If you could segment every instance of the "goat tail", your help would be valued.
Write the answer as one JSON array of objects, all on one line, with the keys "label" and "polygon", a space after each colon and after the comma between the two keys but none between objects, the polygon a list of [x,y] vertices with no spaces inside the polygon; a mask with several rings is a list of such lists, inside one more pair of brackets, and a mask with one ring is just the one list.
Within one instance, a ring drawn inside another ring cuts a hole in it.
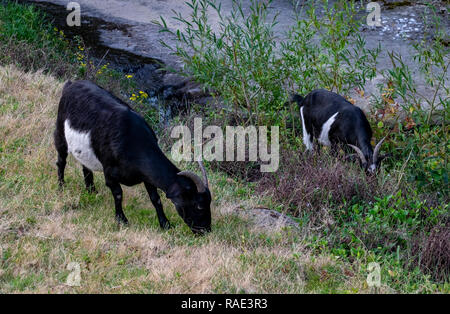
[{"label": "goat tail", "polygon": [[294,94],[292,95],[291,96],[291,102],[296,102],[299,107],[302,107],[303,105],[302,103],[304,99],[305,98],[298,94]]},{"label": "goat tail", "polygon": [[67,89],[71,84],[72,86],[72,81],[70,80],[68,80],[65,84],[63,88],[63,91]]}]

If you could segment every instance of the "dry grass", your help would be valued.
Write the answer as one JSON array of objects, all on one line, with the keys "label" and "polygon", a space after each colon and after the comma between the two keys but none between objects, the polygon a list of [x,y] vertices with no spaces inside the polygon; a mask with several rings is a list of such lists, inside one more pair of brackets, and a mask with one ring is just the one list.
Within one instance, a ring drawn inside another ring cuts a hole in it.
[{"label": "dry grass", "polygon": [[[299,241],[299,236],[292,231],[270,233],[252,232],[248,223],[230,214],[227,208],[258,203],[258,197],[243,193],[242,183],[231,183],[222,174],[210,174],[215,200],[213,211],[213,232],[205,237],[194,237],[178,216],[169,202],[163,197],[164,208],[174,227],[169,231],[160,231],[153,208],[142,186],[124,188],[124,207],[131,224],[126,228],[119,228],[113,218],[113,202],[100,174],[94,175],[99,194],[92,195],[85,193],[80,166],[70,157],[66,171],[66,189],[57,191],[56,156],[52,138],[57,105],[63,83],[41,72],[25,73],[12,66],[0,67],[0,197],[0,292],[63,293],[79,292],[86,293],[140,292],[179,293],[246,292],[295,293],[308,291],[319,292],[331,281],[338,291],[352,289],[361,292],[364,276],[359,275],[335,284],[335,279],[324,278],[319,285],[309,285],[305,280],[304,268],[313,263],[308,252]],[[65,281],[70,272],[66,266],[73,261],[79,263],[81,270],[81,287],[68,286]],[[331,258],[326,265],[333,265],[339,263]]]},{"label": "dry grass", "polygon": [[[30,44],[24,41],[20,41],[13,37],[12,37],[8,43],[0,45],[0,63],[4,64],[11,63],[17,63],[23,68],[32,70],[41,69],[46,69],[47,72],[54,73],[59,77],[70,77],[71,73],[75,73],[77,69],[77,64],[69,62],[62,57],[64,56],[56,56],[50,50],[43,48],[37,49],[35,45]],[[64,57],[68,58],[68,55]]]}]

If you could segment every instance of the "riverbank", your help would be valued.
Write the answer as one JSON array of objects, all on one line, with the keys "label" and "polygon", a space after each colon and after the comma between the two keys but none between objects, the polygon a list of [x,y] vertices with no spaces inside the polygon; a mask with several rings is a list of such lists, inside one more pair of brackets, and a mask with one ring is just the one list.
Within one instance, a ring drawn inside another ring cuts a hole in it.
[{"label": "riverbank", "polygon": [[[194,237],[162,193],[162,202],[173,229],[162,231],[144,188],[139,186],[124,189],[124,210],[130,221],[130,227],[118,227],[112,216],[113,201],[101,175],[94,175],[99,194],[85,193],[81,168],[69,157],[66,176],[67,187],[59,192],[52,136],[57,105],[65,79],[87,77],[126,100],[158,132],[159,144],[169,157],[173,141],[169,134],[174,125],[192,126],[193,117],[202,117],[205,124],[224,127],[241,117],[228,111],[219,112],[208,106],[195,105],[166,123],[162,123],[158,112],[146,106],[149,95],[134,86],[135,75],[108,68],[108,64],[90,63],[89,48],[76,41],[72,41],[34,9],[15,5],[6,12],[0,7],[0,35],[1,47],[5,53],[0,55],[0,130],[4,136],[0,141],[0,292],[30,292],[233,293],[449,293],[448,275],[450,271],[447,144],[449,128],[444,122],[436,126],[428,120],[428,111],[422,110],[413,99],[407,108],[396,107],[393,91],[405,80],[398,80],[386,91],[379,111],[366,113],[377,140],[388,135],[381,152],[393,154],[382,163],[377,176],[366,176],[357,164],[329,154],[325,148],[321,154],[308,154],[291,123],[298,125],[295,116],[271,100],[255,117],[272,125],[280,121],[280,167],[277,173],[251,173],[252,164],[244,162],[205,162],[214,201],[212,205],[212,232],[204,237]],[[259,80],[259,69],[281,73],[263,57],[255,64],[243,59],[232,68],[221,68],[227,74],[237,70]],[[198,53],[196,74],[206,82],[223,82],[210,80],[208,75],[228,60],[219,48],[217,62],[203,63],[204,54]],[[234,103],[225,86],[221,91],[223,99],[237,108],[236,114],[246,113],[243,94],[235,93]],[[269,94],[279,88],[269,76],[265,86],[246,85],[262,92],[251,97],[276,96],[281,100],[284,94]],[[380,288],[371,287],[366,280],[371,262],[379,263],[381,274]],[[78,286],[69,285],[74,263],[79,267],[82,280]],[[182,169],[198,170],[192,162],[175,163]],[[330,76],[311,74],[310,79],[320,83]],[[352,88],[356,78],[350,76],[341,82]],[[231,80],[238,92],[245,80]],[[400,111],[407,114],[407,121],[399,120]],[[243,48],[241,57],[254,51]],[[392,78],[405,78],[394,71]],[[388,126],[388,117],[397,122]]]}]

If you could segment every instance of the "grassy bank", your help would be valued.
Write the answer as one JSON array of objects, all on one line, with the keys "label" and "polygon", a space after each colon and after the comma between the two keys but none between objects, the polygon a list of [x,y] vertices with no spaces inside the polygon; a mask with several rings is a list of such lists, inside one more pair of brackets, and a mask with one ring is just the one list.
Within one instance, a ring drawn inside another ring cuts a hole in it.
[{"label": "grassy bank", "polygon": [[50,17],[33,5],[20,5],[13,1],[7,1],[0,5],[0,65],[14,64],[26,71],[36,71],[41,70],[45,73],[49,73],[63,80],[72,79],[84,79],[93,81],[113,92],[120,97],[127,100],[129,95],[136,90],[136,84],[128,75],[110,67],[104,60],[97,60],[92,57],[89,47],[86,47],[81,37],[68,38],[63,31],[52,25]]}]

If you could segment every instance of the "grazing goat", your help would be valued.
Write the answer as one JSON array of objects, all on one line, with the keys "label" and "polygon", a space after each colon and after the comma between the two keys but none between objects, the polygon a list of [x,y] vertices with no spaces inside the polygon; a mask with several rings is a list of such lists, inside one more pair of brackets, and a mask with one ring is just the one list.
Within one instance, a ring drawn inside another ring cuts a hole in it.
[{"label": "grazing goat", "polygon": [[161,189],[174,204],[178,213],[194,233],[203,233],[211,230],[211,214],[210,210],[211,196],[205,170],[200,162],[203,180],[192,172],[179,170],[163,153],[158,146],[156,135],[144,119],[118,98],[91,82],[87,81],[68,82],[64,86],[59,106],[54,137],[58,158],[57,162],[59,183],[62,188],[64,181],[64,170],[69,152],[82,164],[85,184],[88,191],[95,191],[93,171],[103,171],[106,184],[113,194],[115,205],[115,217],[119,223],[128,223],[122,209],[122,191],[121,184],[132,186],[143,182],[157,213],[160,226],[167,229],[171,226],[164,213],[157,188]]},{"label": "grazing goat", "polygon": [[316,139],[320,144],[333,147],[340,143],[347,144],[356,151],[360,159],[362,168],[370,172],[375,172],[384,156],[379,156],[379,152],[384,138],[373,149],[371,145],[372,131],[369,123],[363,111],[349,102],[343,97],[335,93],[325,90],[314,90],[304,97],[295,94],[292,99],[298,104],[302,121],[303,135],[303,141],[307,149],[313,151],[313,139]]}]

